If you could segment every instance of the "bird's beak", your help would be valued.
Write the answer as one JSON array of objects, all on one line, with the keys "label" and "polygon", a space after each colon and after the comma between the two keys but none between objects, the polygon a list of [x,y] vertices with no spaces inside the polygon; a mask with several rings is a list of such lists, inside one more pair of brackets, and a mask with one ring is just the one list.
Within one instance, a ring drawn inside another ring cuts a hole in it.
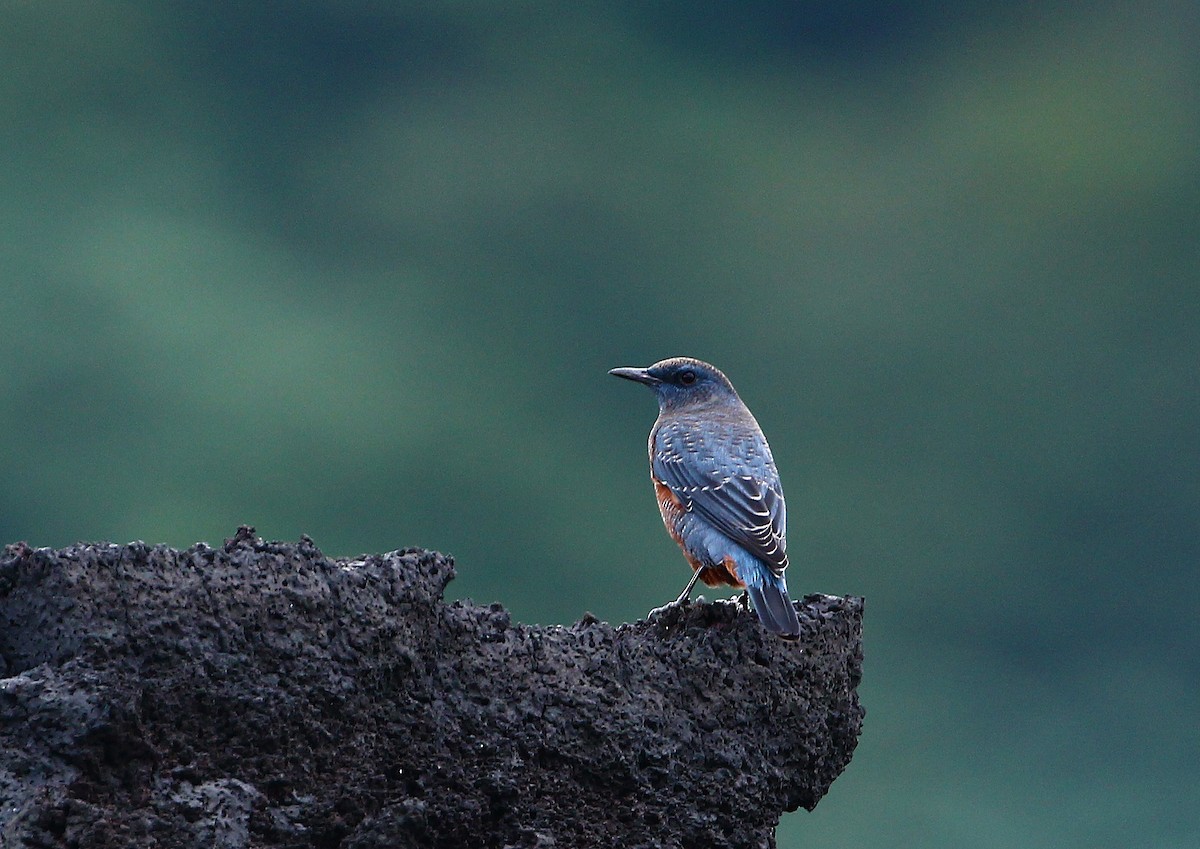
[{"label": "bird's beak", "polygon": [[609,374],[619,377],[637,382],[650,386],[656,386],[662,382],[659,378],[654,376],[645,368],[625,367],[610,369]]}]

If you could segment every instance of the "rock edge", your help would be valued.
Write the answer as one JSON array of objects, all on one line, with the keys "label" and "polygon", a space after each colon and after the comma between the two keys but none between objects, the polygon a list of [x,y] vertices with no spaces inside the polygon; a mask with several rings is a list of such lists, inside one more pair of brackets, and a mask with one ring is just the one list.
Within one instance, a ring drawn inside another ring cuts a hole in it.
[{"label": "rock edge", "polygon": [[862,674],[862,599],[809,595],[798,605],[803,632],[797,644],[763,633],[753,614],[732,603],[694,604],[649,620],[614,627],[589,615],[571,627],[515,624],[503,606],[442,601],[455,564],[441,553],[410,549],[352,559],[327,559],[306,536],[298,543],[264,542],[245,526],[221,548],[80,544],[57,551],[10,544],[0,558],[0,845],[7,847],[381,847],[771,847],[781,812],[814,807],[851,758],[865,716],[855,691]]}]

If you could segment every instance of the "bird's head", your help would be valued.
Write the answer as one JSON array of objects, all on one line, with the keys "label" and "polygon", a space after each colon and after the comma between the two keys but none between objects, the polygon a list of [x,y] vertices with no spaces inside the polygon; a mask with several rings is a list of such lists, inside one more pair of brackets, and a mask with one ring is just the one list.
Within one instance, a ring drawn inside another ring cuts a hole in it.
[{"label": "bird's head", "polygon": [[647,385],[655,391],[662,409],[673,409],[727,396],[737,398],[736,392],[727,377],[718,368],[699,360],[686,357],[677,357],[663,360],[645,368],[627,367],[610,369],[610,374]]}]

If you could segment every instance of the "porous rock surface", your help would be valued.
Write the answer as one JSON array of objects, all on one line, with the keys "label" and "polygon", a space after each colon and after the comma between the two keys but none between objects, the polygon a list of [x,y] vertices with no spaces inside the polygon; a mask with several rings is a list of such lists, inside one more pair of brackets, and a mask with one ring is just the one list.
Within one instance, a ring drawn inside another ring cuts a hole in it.
[{"label": "porous rock surface", "polygon": [[0,847],[132,847],[230,849],[237,847],[770,847],[780,813],[816,804],[850,760],[864,717],[855,690],[861,676],[861,599],[810,595],[799,605],[803,634],[791,644],[763,632],[753,614],[732,603],[697,604],[617,628],[588,616],[571,627],[519,625],[501,606],[442,601],[454,571],[451,558],[415,548],[352,560],[327,559],[306,537],[296,544],[265,542],[244,527],[221,548],[83,544],[57,551],[10,544],[0,559]]}]

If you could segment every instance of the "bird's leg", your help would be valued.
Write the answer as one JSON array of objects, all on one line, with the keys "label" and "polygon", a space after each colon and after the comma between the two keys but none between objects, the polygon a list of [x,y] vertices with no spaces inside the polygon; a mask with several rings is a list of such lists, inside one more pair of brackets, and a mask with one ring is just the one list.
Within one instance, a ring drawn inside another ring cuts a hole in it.
[{"label": "bird's leg", "polygon": [[683,604],[688,598],[692,590],[700,575],[701,569],[695,569],[691,578],[687,585],[678,598],[674,602],[675,605]]},{"label": "bird's leg", "polygon": [[652,617],[665,612],[682,605],[686,602],[692,590],[700,575],[700,569],[696,569],[686,587],[677,599],[662,606],[654,609],[649,612],[648,617]]},{"label": "bird's leg", "polygon": [[748,611],[750,606],[748,592],[744,589],[737,602],[743,611]]}]

